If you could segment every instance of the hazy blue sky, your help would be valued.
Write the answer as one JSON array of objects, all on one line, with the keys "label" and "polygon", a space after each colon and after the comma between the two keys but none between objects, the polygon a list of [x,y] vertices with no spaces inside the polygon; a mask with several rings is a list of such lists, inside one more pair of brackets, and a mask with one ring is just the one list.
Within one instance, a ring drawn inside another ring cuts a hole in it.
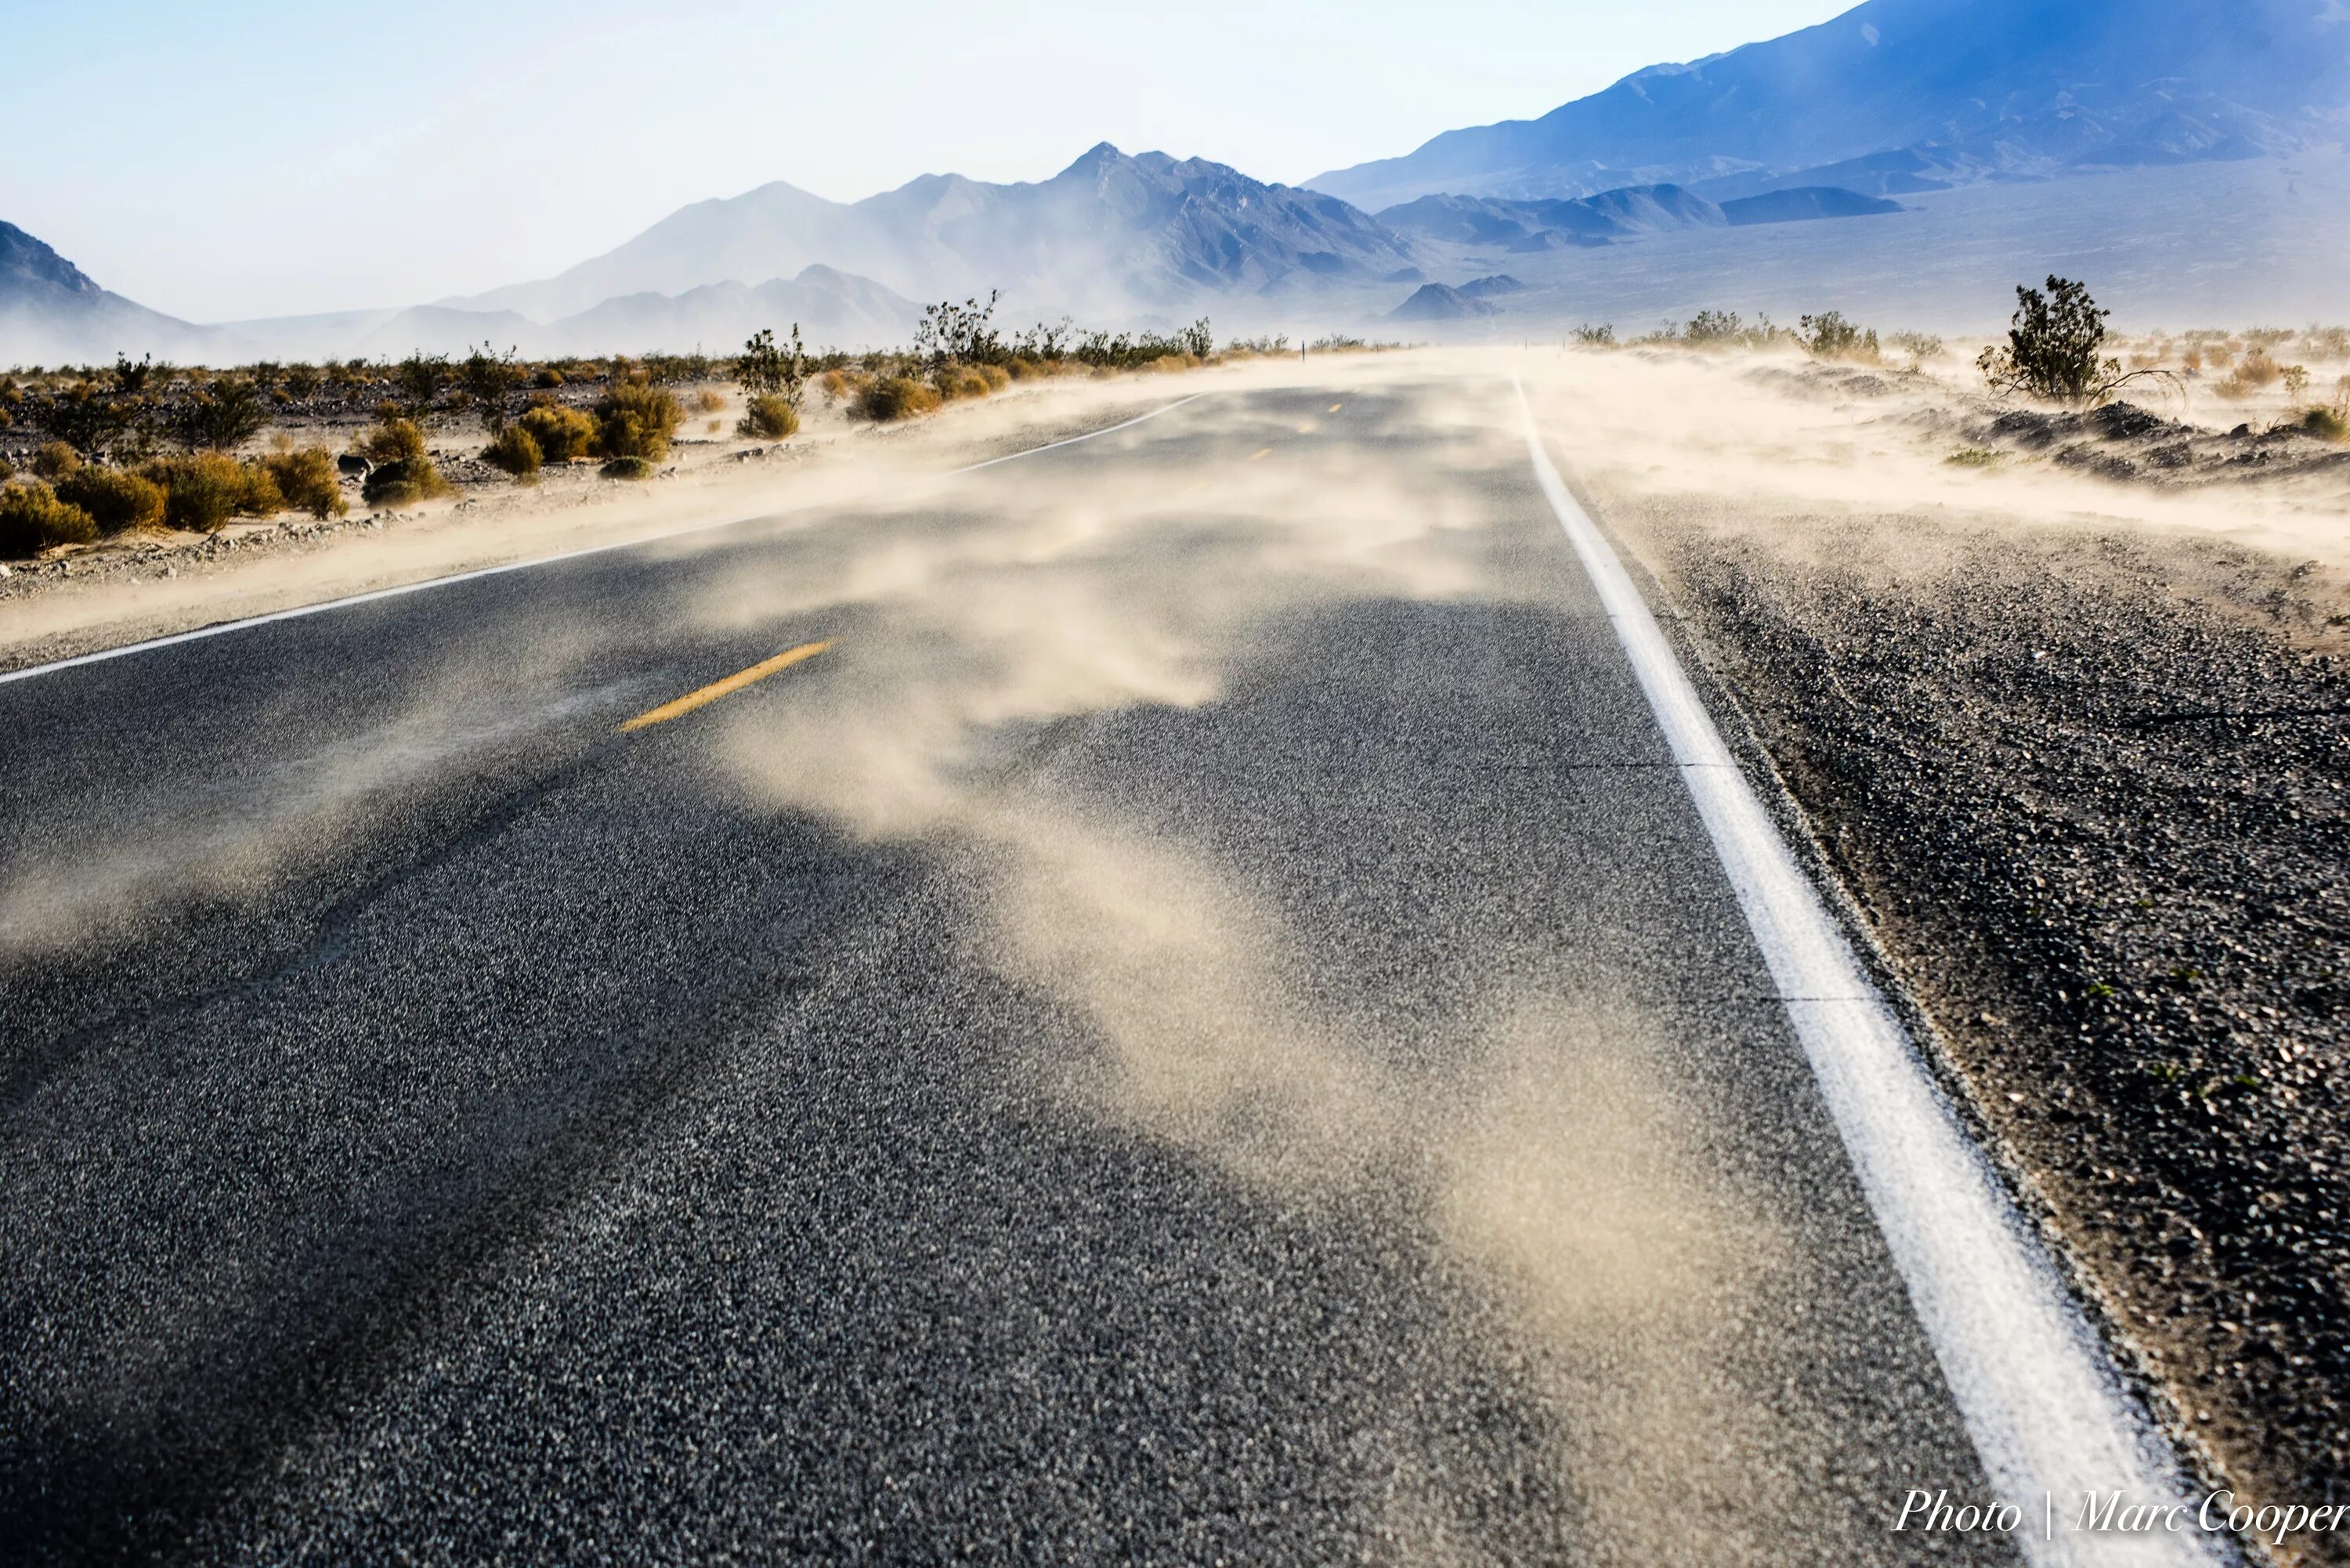
[{"label": "hazy blue sky", "polygon": [[9,54],[7,114],[19,137],[0,185],[0,216],[49,242],[107,286],[156,308],[200,321],[412,303],[549,274],[614,244],[683,203],[780,179],[834,199],[853,200],[931,171],[1002,181],[1046,178],[1096,141],[1209,157],[1263,178],[1297,182],[1331,167],[1403,152],[1446,128],[1539,114],[1647,64],[1699,57],[1828,18],[1854,0],[1360,0],[1347,5],[1191,0],[1170,5],[782,4],[411,0],[394,5],[0,0]]}]

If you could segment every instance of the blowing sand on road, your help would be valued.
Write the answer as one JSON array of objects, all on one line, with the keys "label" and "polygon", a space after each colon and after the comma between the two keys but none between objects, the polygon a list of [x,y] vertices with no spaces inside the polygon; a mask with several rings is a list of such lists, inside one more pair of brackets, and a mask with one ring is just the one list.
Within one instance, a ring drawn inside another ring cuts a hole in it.
[{"label": "blowing sand on road", "polygon": [[[2147,1282],[2129,1229],[2177,1210],[2158,1150],[2094,1106],[2106,1061],[2083,1030],[2069,1084],[2018,1046],[2060,1029],[2010,1002],[2023,971],[1918,910],[1958,829],[1813,705],[1887,658],[1877,618],[1941,606],[1940,633],[1987,657],[1967,596],[2038,605],[2049,551],[2160,575],[2221,636],[2314,648],[2290,607],[2325,591],[2326,561],[2280,610],[2244,587],[2303,524],[2291,495],[2215,501],[2196,528],[2114,487],[2089,518],[2067,484],[1948,470],[1899,408],[1690,359],[1596,360],[1544,349],[1330,358],[1050,391],[795,471],[481,533],[424,526],[192,576],[24,599],[0,695],[0,995],[5,1005],[5,1519],[28,1560],[571,1561],[2222,1562],[2262,1549],[2250,1515],[2324,1473],[2320,1373],[2246,1386]],[[1855,556],[1917,473],[1948,559]],[[2168,1282],[2258,1292],[2241,1259],[2163,1251]],[[1940,892],[1986,940],[2013,916],[1981,867]],[[1701,395],[1718,412],[1702,435],[1666,434],[1650,415]],[[2189,1519],[2226,1486],[2217,1528],[2129,1528],[2122,1509]],[[1823,468],[1771,466],[1794,441],[1856,446]],[[1939,766],[1994,777],[1952,731]],[[2330,662],[2292,703],[2340,703]]]}]

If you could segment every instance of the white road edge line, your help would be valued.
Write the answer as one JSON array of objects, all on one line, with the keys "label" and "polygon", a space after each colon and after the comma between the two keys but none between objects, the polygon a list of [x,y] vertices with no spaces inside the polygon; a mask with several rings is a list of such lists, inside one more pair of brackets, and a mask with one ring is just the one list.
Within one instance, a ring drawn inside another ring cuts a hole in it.
[{"label": "white road edge line", "polygon": [[[2189,1501],[2187,1480],[2176,1455],[2121,1380],[2039,1241],[2017,1211],[1727,750],[1638,590],[1549,459],[1522,380],[1513,377],[1534,475],[1601,599],[1659,722],[1768,968],[1961,1416],[2000,1501],[2016,1506],[2025,1521],[2016,1543],[2033,1564],[2210,1563],[2237,1561],[2233,1542],[2194,1528],[2178,1534],[2067,1532],[2085,1493],[2124,1492],[2126,1504]],[[1887,1499],[1888,1527],[1904,1500]]]},{"label": "white road edge line", "polygon": [[[50,673],[292,619],[475,580],[754,523],[761,516],[734,518],[431,578],[233,620],[0,673],[1,685]],[[1211,394],[1201,390],[1118,424],[945,472],[943,477],[952,477],[1123,431]]]}]

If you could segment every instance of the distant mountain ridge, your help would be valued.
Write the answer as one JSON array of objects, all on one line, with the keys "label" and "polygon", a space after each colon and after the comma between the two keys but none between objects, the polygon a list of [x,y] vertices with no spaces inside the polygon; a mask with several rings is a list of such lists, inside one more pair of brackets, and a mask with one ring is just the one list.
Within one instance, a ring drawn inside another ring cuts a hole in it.
[{"label": "distant mountain ridge", "polygon": [[1796,185],[1844,186],[1883,196],[1994,178],[2041,178],[2077,170],[2257,157],[2288,152],[2316,140],[2337,145],[2350,128],[2350,10],[2337,0],[1870,0],[1825,24],[1689,64],[1655,66],[1539,118],[1444,132],[1409,154],[1316,175],[1307,185],[1377,210],[1437,192],[1527,199],[1575,197],[1618,186],[1679,182],[1716,200]]},{"label": "distant mountain ridge", "polygon": [[10,223],[0,222],[0,343],[26,362],[68,357],[86,358],[158,347],[175,347],[197,337],[202,329],[149,309],[105,289],[47,244]]},{"label": "distant mountain ridge", "polygon": [[1002,288],[1010,302],[1118,317],[1140,311],[1184,312],[1222,296],[1275,294],[1326,277],[1381,277],[1413,264],[1412,245],[1350,204],[1326,194],[1258,182],[1223,164],[1154,152],[1128,155],[1105,141],[1046,181],[997,185],[954,175],[929,175],[855,203],[836,203],[781,182],[684,208],[612,251],[556,276],[442,303],[468,310],[512,309],[542,319],[573,313],[621,294],[671,293],[821,264],[869,276],[907,297],[938,298]]},{"label": "distant mountain ridge", "polygon": [[1457,195],[1430,195],[1381,211],[1378,220],[1401,232],[1436,241],[1529,253],[1568,246],[1600,247],[1627,238],[1693,228],[1734,226],[1871,215],[1902,211],[1899,202],[1837,188],[1803,187],[1714,202],[1679,185],[1627,187],[1573,200],[1522,201]]}]

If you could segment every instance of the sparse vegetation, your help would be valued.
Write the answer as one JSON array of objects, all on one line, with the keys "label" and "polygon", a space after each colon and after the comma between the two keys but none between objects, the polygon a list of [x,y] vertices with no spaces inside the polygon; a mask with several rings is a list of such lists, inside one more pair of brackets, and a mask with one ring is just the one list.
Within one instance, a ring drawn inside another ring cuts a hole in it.
[{"label": "sparse vegetation", "polygon": [[254,380],[241,378],[222,378],[212,380],[204,390],[173,407],[166,423],[172,437],[189,451],[232,452],[258,433],[269,421]]},{"label": "sparse vegetation", "polygon": [[1613,323],[1600,324],[1586,324],[1578,325],[1570,329],[1570,337],[1576,344],[1589,348],[1613,348],[1617,343]]},{"label": "sparse vegetation", "polygon": [[544,460],[543,449],[525,425],[518,423],[506,426],[484,450],[482,455],[484,462],[518,479],[530,481],[537,475]]},{"label": "sparse vegetation", "polygon": [[337,468],[331,453],[320,445],[276,452],[261,460],[261,467],[276,488],[285,509],[302,511],[319,520],[346,514],[348,506],[342,495]]},{"label": "sparse vegetation", "polygon": [[1818,359],[1876,362],[1882,357],[1877,331],[1863,328],[1835,310],[1816,316],[1805,315],[1800,318],[1799,342],[1812,357]]},{"label": "sparse vegetation", "polygon": [[354,440],[353,452],[378,466],[403,462],[423,458],[426,452],[422,431],[412,421],[394,416],[362,432]]},{"label": "sparse vegetation", "polygon": [[1965,447],[1953,452],[1945,460],[1946,464],[1961,467],[1986,468],[1998,463],[2001,455],[1996,450],[1981,447]]},{"label": "sparse vegetation", "polygon": [[906,374],[879,377],[866,383],[856,394],[850,411],[858,417],[876,422],[891,422],[936,410],[943,400],[938,391],[929,383]]},{"label": "sparse vegetation", "polygon": [[515,427],[526,432],[537,445],[545,462],[561,463],[589,455],[597,440],[596,423],[585,411],[557,404],[538,404],[524,411]]},{"label": "sparse vegetation", "polygon": [[627,481],[641,481],[650,478],[654,472],[653,464],[642,456],[625,454],[611,459],[603,464],[599,472],[604,478]]},{"label": "sparse vegetation", "polygon": [[683,414],[674,395],[664,387],[631,380],[609,387],[597,408],[597,451],[608,459],[637,458],[652,463],[665,457]]},{"label": "sparse vegetation", "polygon": [[[800,416],[797,409],[781,393],[754,395],[746,400],[743,413],[737,425],[737,434],[781,441],[795,433],[800,427]],[[718,422],[713,421],[712,429],[718,428]]]},{"label": "sparse vegetation", "polygon": [[165,525],[181,531],[215,533],[239,513],[265,514],[278,510],[279,495],[273,483],[265,492],[254,482],[254,472],[224,452],[209,451],[151,460],[140,467],[140,475],[163,491],[166,499]]},{"label": "sparse vegetation", "polygon": [[391,506],[410,504],[450,493],[451,488],[429,456],[420,453],[414,457],[400,459],[380,464],[369,471],[362,486],[362,498],[368,504]]},{"label": "sparse vegetation", "polygon": [[2117,359],[2103,355],[2110,313],[2096,305],[2085,284],[2051,275],[2046,280],[2046,292],[2020,286],[2007,345],[1986,348],[1976,363],[1992,390],[2075,405],[2103,403],[2126,385],[2143,380],[2170,380],[2169,373],[2156,369],[2124,370]]},{"label": "sparse vegetation", "polygon": [[48,484],[37,483],[0,485],[0,556],[26,559],[53,545],[90,542],[98,536],[98,526],[87,512],[59,500]]},{"label": "sparse vegetation", "polygon": [[1920,371],[1926,364],[1944,357],[1946,348],[1943,339],[1938,336],[1922,332],[1907,331],[1889,334],[1886,340],[1888,345],[1909,356],[1911,371]]},{"label": "sparse vegetation", "polygon": [[73,446],[62,441],[50,441],[35,450],[30,468],[36,477],[48,481],[55,481],[71,474],[83,465],[81,455]]},{"label": "sparse vegetation", "polygon": [[95,465],[82,465],[56,481],[55,493],[60,502],[81,510],[90,517],[99,536],[109,536],[135,529],[161,527],[165,520],[166,494],[159,485],[130,472]]},{"label": "sparse vegetation", "polygon": [[458,379],[469,402],[478,410],[484,431],[494,438],[506,429],[508,398],[524,377],[511,348],[502,356],[494,353],[486,342],[471,352],[459,369]]},{"label": "sparse vegetation", "polygon": [[2350,441],[2350,417],[2333,408],[2311,408],[2304,413],[2300,427],[2303,431],[2329,442],[2339,444]]}]

